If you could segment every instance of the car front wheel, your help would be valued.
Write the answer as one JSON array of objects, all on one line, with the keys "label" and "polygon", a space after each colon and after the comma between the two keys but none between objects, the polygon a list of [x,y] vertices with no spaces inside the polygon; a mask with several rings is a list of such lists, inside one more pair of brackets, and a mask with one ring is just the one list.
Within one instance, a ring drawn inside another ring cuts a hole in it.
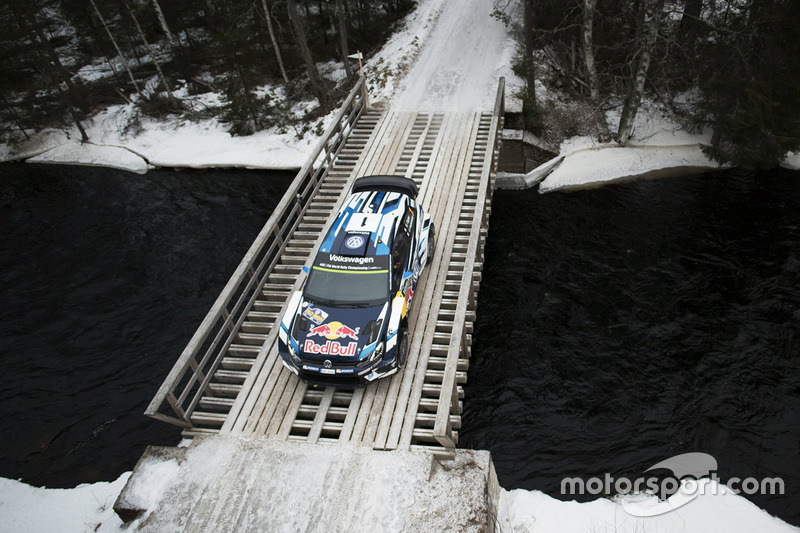
[{"label": "car front wheel", "polygon": [[428,237],[428,243],[426,264],[430,264],[432,262],[435,249],[435,226],[432,221],[429,228]]},{"label": "car front wheel", "polygon": [[399,340],[398,339],[397,355],[398,369],[404,366],[407,358],[408,352],[408,331],[404,328],[398,332]]}]

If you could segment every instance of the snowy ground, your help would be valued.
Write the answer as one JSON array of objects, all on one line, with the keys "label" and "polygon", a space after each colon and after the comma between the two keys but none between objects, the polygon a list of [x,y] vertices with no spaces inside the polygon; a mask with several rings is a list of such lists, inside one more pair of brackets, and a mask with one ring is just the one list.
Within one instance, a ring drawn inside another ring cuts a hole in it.
[{"label": "snowy ground", "polygon": [[487,111],[493,108],[499,76],[507,75],[499,66],[510,64],[514,48],[503,23],[491,17],[493,9],[493,0],[462,0],[458,2],[445,3],[427,44],[401,84],[390,105],[394,110],[443,111]]},{"label": "snowy ground", "polygon": [[[421,0],[404,25],[365,66],[372,105],[383,108],[429,110],[492,110],[499,75],[507,77],[507,101],[513,101],[513,92],[522,82],[511,73],[510,65],[515,46],[500,23],[489,17],[493,0]],[[316,136],[275,128],[246,137],[231,137],[215,119],[196,122],[159,123],[143,119],[138,136],[123,131],[133,112],[131,106],[117,106],[97,115],[88,129],[92,144],[80,145],[76,131],[51,131],[42,133],[18,149],[0,145],[0,160],[27,159],[39,162],[88,164],[122,168],[141,173],[154,165],[171,167],[236,166],[259,168],[299,168],[317,141]],[[636,518],[626,513],[621,502],[602,499],[586,504],[558,501],[538,491],[501,491],[499,531],[533,531],[544,532],[581,531],[681,532],[686,531],[799,531],[762,511],[742,497],[730,494],[706,495],[673,512],[651,518]],[[562,161],[541,185],[543,191],[574,187],[642,175],[716,167],[700,153],[700,145],[708,138],[689,134],[659,118],[656,109],[641,112],[630,148],[596,144],[591,138],[571,139],[560,146]],[[0,479],[0,532],[25,531],[123,531],[121,522],[110,508],[130,475],[126,473],[114,482],[83,485],[69,490],[34,488],[16,481]],[[794,154],[786,161],[789,167],[800,168],[800,154]],[[217,94],[198,96],[197,105],[213,102]],[[155,478],[153,485],[142,490],[158,493],[162,479]],[[383,472],[400,472],[403,465],[387,465]],[[298,105],[294,112],[301,113],[314,102]]]}]

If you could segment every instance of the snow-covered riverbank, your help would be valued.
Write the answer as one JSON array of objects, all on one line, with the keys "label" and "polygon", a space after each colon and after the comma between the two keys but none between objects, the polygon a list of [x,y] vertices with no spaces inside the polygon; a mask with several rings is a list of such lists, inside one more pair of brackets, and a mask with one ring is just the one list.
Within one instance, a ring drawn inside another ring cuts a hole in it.
[{"label": "snow-covered riverbank", "polygon": [[[458,15],[442,11],[455,5],[444,0],[421,0],[403,27],[365,66],[372,104],[380,107],[421,108],[436,100],[451,110],[491,110],[498,76],[506,76],[508,100],[522,83],[509,68],[515,45],[498,22],[488,18],[493,0],[461,0],[456,11],[465,15],[461,34],[474,43],[482,43],[478,53],[463,54],[463,42],[452,38],[452,31],[436,31],[439,19]],[[323,131],[331,115],[320,120],[304,133],[277,127],[245,137],[232,137],[216,119],[165,123],[142,119],[137,135],[126,133],[134,107],[116,106],[96,115],[87,129],[92,143],[80,144],[76,131],[45,131],[18,148],[0,147],[0,160],[27,160],[34,162],[109,166],[142,173],[153,166],[176,167],[230,166],[256,168],[299,168],[319,139],[313,131]],[[558,501],[539,491],[502,491],[499,521],[500,531],[675,531],[798,531],[764,512],[742,497],[731,495],[705,495],[680,510],[647,519],[631,517],[623,509],[621,503],[605,499],[586,504]],[[542,191],[582,186],[648,174],[717,168],[699,149],[708,136],[690,134],[662,120],[656,109],[642,111],[637,124],[636,137],[628,148],[597,144],[585,137],[562,143],[563,162],[541,183]],[[0,531],[123,531],[122,523],[110,508],[129,476],[127,472],[114,482],[83,485],[70,490],[35,488],[16,481],[0,479]],[[416,61],[427,53],[437,57],[460,58],[465,62],[434,71]],[[473,83],[476,72],[486,72],[487,65],[493,74]],[[219,96],[211,93],[197,98],[198,106]],[[794,154],[787,165],[800,169],[800,155]],[[313,102],[298,105],[295,111],[301,115]],[[474,14],[486,13],[486,20]],[[392,475],[389,466],[383,472]],[[410,70],[415,77],[405,77]]]}]

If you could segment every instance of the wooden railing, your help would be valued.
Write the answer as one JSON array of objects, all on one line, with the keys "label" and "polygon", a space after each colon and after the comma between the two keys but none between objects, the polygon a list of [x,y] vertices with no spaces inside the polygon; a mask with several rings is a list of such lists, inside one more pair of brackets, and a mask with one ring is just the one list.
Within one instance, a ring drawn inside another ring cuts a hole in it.
[{"label": "wooden railing", "polygon": [[259,295],[263,286],[276,264],[332,164],[367,105],[366,83],[363,76],[350,93],[322,138],[290,186],[177,361],[145,412],[148,416],[187,428],[192,428],[191,415],[206,391],[213,376]]},{"label": "wooden railing", "polygon": [[480,179],[478,200],[476,204],[459,292],[455,316],[440,393],[433,435],[439,444],[447,448],[454,448],[456,444],[451,423],[451,415],[461,415],[456,378],[458,362],[469,348],[466,329],[466,316],[468,311],[474,311],[476,306],[473,275],[475,263],[482,260],[481,229],[488,227],[486,201],[492,194],[492,176],[498,156],[500,134],[498,130],[502,128],[504,110],[505,79],[500,78],[489,134],[490,143],[487,147]]}]

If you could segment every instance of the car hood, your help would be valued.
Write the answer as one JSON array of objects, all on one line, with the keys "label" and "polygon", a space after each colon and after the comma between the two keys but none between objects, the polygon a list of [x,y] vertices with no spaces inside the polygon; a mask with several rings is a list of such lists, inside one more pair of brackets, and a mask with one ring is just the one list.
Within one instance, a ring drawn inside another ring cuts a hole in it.
[{"label": "car hood", "polygon": [[362,308],[343,308],[320,305],[302,298],[295,319],[298,323],[294,329],[299,347],[299,356],[308,361],[320,361],[329,360],[341,363],[351,362],[355,364],[360,358],[362,351],[368,344],[371,336],[374,343],[376,336],[370,334],[375,325],[373,321],[385,318],[388,304]]}]

